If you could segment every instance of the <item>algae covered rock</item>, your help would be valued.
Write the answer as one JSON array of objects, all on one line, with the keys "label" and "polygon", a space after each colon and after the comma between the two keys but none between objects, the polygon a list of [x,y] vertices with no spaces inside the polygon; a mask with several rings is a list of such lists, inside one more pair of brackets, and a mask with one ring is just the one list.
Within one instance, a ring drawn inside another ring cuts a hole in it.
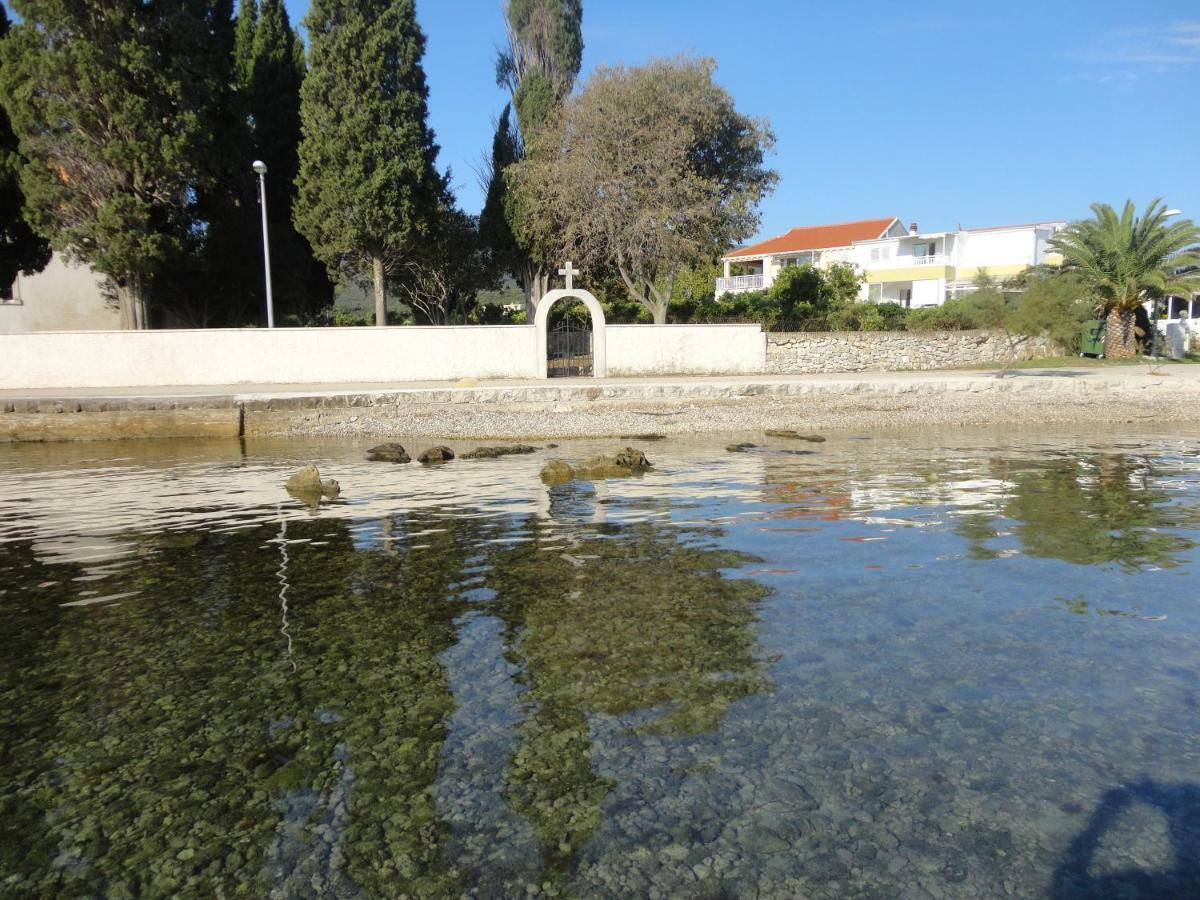
[{"label": "algae covered rock", "polygon": [[389,442],[370,448],[367,452],[367,458],[371,461],[381,461],[397,463],[409,463],[411,458],[401,443]]},{"label": "algae covered rock", "polygon": [[463,454],[461,459],[473,459],[496,458],[503,456],[529,454],[536,452],[537,448],[527,445],[514,445],[512,446],[482,446]]},{"label": "algae covered rock", "polygon": [[765,434],[770,437],[784,438],[819,443],[827,441],[824,436],[812,434],[804,435],[792,429],[766,429]]},{"label": "algae covered rock", "polygon": [[567,463],[560,459],[550,459],[543,467],[540,473],[541,480],[548,485],[564,484],[574,479],[576,471]]},{"label": "algae covered rock", "polygon": [[653,466],[642,451],[628,447],[611,456],[598,456],[585,461],[577,468],[576,473],[579,477],[588,478],[626,477],[644,472]]},{"label": "algae covered rock", "polygon": [[425,450],[420,453],[417,458],[418,462],[425,464],[445,462],[455,459],[455,453],[448,447],[439,445]]}]

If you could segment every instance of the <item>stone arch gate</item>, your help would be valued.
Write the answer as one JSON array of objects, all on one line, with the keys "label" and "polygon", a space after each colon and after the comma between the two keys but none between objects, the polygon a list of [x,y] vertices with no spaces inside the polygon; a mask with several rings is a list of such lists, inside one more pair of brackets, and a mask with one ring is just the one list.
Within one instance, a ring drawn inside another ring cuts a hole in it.
[{"label": "stone arch gate", "polygon": [[603,378],[607,375],[606,352],[606,324],[603,309],[592,293],[573,287],[573,277],[577,272],[569,261],[560,273],[566,276],[566,288],[549,291],[539,301],[535,315],[540,378],[548,378],[548,331],[550,311],[556,302],[565,298],[575,298],[582,301],[591,315],[593,329],[592,346],[592,375],[596,378]]}]

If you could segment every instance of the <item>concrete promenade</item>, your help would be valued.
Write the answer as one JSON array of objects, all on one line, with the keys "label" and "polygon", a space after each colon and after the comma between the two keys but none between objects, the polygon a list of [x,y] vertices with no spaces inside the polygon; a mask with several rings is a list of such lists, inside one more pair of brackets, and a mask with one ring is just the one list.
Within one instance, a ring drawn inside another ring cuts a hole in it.
[{"label": "concrete promenade", "polygon": [[1016,370],[999,379],[994,371],[961,370],[883,373],[625,378],[335,384],[232,385],[197,388],[0,390],[0,441],[75,440],[138,437],[192,437],[267,434],[417,434],[492,437],[609,435],[638,429],[665,432],[728,431],[789,423],[827,427],[909,427],[922,424],[1001,424],[1013,422],[1090,422],[1101,416],[1200,424],[1200,366],[1175,364]]}]

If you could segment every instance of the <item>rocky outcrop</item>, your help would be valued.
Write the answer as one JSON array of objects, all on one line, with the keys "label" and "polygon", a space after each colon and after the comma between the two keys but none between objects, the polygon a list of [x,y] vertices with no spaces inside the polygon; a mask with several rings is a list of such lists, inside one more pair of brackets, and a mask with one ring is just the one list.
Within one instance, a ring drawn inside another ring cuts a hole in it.
[{"label": "rocky outcrop", "polygon": [[380,461],[396,463],[409,463],[411,458],[404,447],[398,443],[390,442],[371,447],[367,452],[367,458],[371,461]]},{"label": "rocky outcrop", "polygon": [[597,456],[583,462],[576,469],[577,478],[596,479],[614,477],[625,477],[643,472],[653,467],[642,451],[627,447],[611,456]]},{"label": "rocky outcrop", "polygon": [[454,452],[448,447],[439,445],[425,450],[420,453],[417,458],[418,462],[425,464],[438,463],[449,461],[455,458]]}]

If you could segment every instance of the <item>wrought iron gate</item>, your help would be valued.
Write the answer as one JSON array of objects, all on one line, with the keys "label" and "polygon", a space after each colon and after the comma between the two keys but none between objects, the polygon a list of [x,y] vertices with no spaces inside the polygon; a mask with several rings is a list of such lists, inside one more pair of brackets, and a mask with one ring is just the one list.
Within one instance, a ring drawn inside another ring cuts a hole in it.
[{"label": "wrought iron gate", "polygon": [[551,326],[547,334],[548,376],[553,377],[588,376],[593,375],[593,337],[590,314],[585,310],[569,310]]}]

